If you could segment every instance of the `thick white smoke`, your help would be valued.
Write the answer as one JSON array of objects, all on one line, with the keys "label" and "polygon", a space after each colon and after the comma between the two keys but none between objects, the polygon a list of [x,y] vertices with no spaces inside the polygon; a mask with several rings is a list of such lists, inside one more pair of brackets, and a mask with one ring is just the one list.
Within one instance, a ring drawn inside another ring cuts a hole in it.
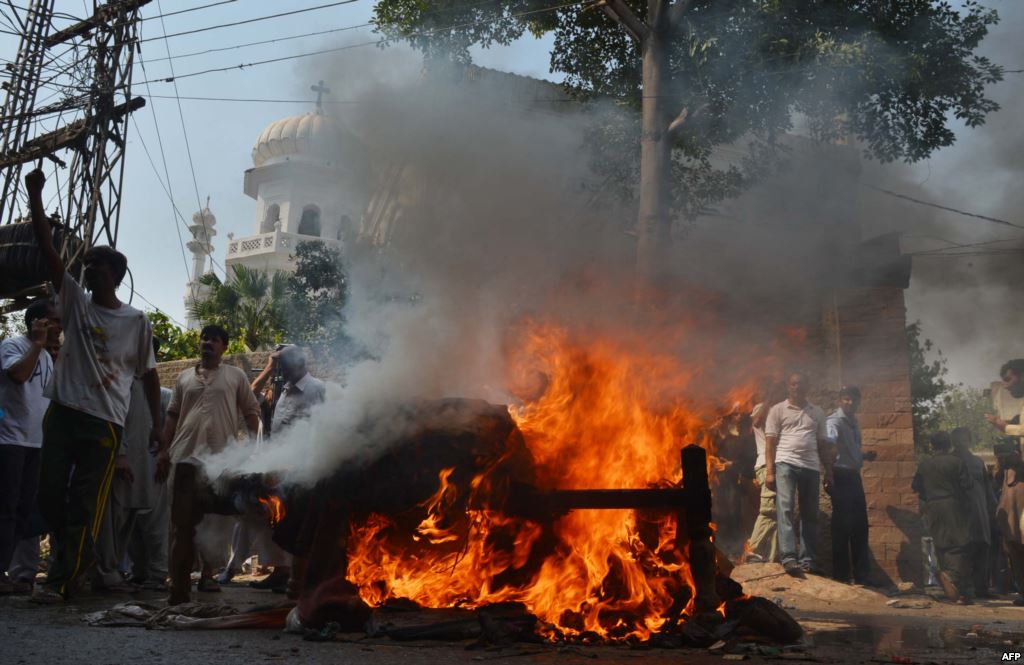
[{"label": "thick white smoke", "polygon": [[[623,233],[624,219],[594,205],[593,177],[582,139],[589,118],[568,103],[558,88],[494,72],[477,81],[442,72],[423,74],[420,56],[404,49],[394,49],[328,64],[323,76],[338,98],[357,102],[327,107],[368,149],[375,177],[364,199],[397,198],[400,213],[363,219],[364,247],[345,256],[351,291],[345,314],[350,337],[370,355],[345,368],[343,383],[309,422],[299,423],[251,459],[249,448],[235,449],[207,461],[212,477],[226,468],[244,472],[289,470],[292,481],[312,481],[344,463],[375,457],[374,446],[400,435],[406,423],[383,420],[380,410],[405,401],[457,396],[507,403],[503,345],[508,328],[535,308],[578,307],[578,319],[612,313],[617,302],[561,296],[577,292],[575,283],[587,270],[600,269],[603,280],[623,282],[631,271],[631,239]],[[388,242],[373,244],[372,235],[387,236]]]},{"label": "thick white smoke", "polygon": [[[206,460],[212,477],[227,469],[239,472],[285,471],[287,481],[312,482],[345,464],[370,461],[411,424],[385,415],[393,404],[422,398],[475,397],[508,404],[507,334],[530,315],[575,327],[614,327],[631,317],[635,207],[614,196],[615,185],[591,170],[592,155],[584,141],[594,112],[569,101],[556,87],[496,72],[425,72],[419,54],[398,48],[372,52],[348,51],[344,58],[323,62],[319,72],[340,102],[327,109],[365,145],[373,177],[364,196],[372,204],[362,224],[363,244],[345,255],[351,291],[345,313],[348,333],[369,355],[346,367],[341,385],[333,386],[325,406],[253,455],[243,446]],[[749,349],[769,331],[757,324],[774,311],[793,312],[792,301],[821,288],[818,278],[834,258],[821,249],[826,227],[837,227],[852,241],[895,230],[922,235],[948,235],[930,211],[870,193],[862,182],[879,182],[913,193],[907,169],[858,163],[854,147],[839,161],[800,138],[790,142],[790,171],[768,179],[748,194],[690,225],[680,225],[673,263],[681,285],[703,289],[707,307],[729,314],[728,324],[702,331],[715,345]],[[950,317],[926,315],[921,308],[928,298],[973,293],[968,319],[1003,297],[995,275],[975,273],[977,284],[959,276],[952,286],[942,287],[941,274],[917,262],[915,315],[951,328]],[[744,374],[748,358],[739,350],[718,376],[701,377],[710,395]],[[706,345],[691,338],[680,353],[700,354]],[[694,312],[668,312],[661,322],[694,317]],[[721,160],[742,159],[742,152],[724,149]],[[996,343],[992,356],[1013,351]]]}]

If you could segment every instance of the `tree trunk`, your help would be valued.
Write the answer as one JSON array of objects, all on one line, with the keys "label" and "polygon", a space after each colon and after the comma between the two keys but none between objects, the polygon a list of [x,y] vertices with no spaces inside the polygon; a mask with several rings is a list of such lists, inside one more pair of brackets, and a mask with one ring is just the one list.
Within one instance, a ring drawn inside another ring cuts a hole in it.
[{"label": "tree trunk", "polygon": [[641,151],[639,201],[637,229],[636,280],[638,302],[648,300],[662,283],[668,267],[671,221],[671,144],[668,133],[669,115],[666,111],[669,33],[666,27],[668,20],[665,0],[650,0],[648,7],[648,26],[650,30],[644,43],[642,58],[642,96]]}]

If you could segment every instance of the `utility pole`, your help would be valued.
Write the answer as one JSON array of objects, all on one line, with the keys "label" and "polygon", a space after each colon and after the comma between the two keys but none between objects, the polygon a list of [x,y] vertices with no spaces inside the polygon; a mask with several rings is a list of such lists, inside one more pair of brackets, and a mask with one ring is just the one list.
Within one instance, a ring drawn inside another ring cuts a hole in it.
[{"label": "utility pole", "polygon": [[[22,43],[7,86],[0,165],[3,172],[2,222],[8,224],[18,222],[22,212],[19,201],[24,199],[21,177],[23,165],[48,159],[67,169],[63,193],[64,235],[73,241],[59,243],[67,266],[89,247],[100,244],[117,245],[129,114],[145,105],[145,99],[131,96],[133,61],[138,44],[139,10],[152,0],[113,0],[101,5],[93,1],[93,15],[52,32],[53,0],[32,0],[23,20],[16,16],[22,27]],[[42,82],[43,61],[49,56],[50,64],[65,60],[72,53],[70,66],[81,79],[63,101],[36,109],[35,99]],[[72,114],[78,118],[53,130],[32,136],[32,118],[56,112]],[[59,151],[70,151],[69,160],[58,156]]]}]

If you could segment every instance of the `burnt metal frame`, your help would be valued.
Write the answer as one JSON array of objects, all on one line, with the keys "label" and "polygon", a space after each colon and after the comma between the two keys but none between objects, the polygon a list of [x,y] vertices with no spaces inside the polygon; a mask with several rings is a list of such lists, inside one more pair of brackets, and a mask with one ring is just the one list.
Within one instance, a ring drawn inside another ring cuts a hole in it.
[{"label": "burnt metal frame", "polygon": [[[503,510],[507,515],[540,519],[548,518],[579,509],[646,509],[676,512],[677,520],[676,547],[686,553],[695,590],[694,604],[696,612],[714,612],[721,603],[716,589],[717,563],[711,520],[711,500],[706,451],[697,445],[687,445],[681,449],[682,487],[643,489],[626,489],[540,490],[526,484],[514,484]],[[247,500],[238,501],[236,496],[252,496],[252,483],[260,481],[251,476],[237,479],[238,484],[225,495],[218,495],[199,468],[188,464],[177,464],[175,468],[174,494],[171,507],[171,526],[180,536],[173,539],[171,558],[172,595],[178,603],[188,599],[188,577],[194,557],[192,541],[195,526],[204,514],[241,514]]]},{"label": "burnt metal frame", "polygon": [[687,445],[681,449],[682,488],[625,489],[539,490],[523,485],[514,486],[506,510],[510,514],[523,516],[560,514],[579,509],[659,509],[675,512],[677,517],[676,547],[688,550],[688,558],[696,593],[695,603],[698,611],[715,611],[721,603],[716,590],[716,550],[713,539],[711,499],[706,450],[696,445]]}]

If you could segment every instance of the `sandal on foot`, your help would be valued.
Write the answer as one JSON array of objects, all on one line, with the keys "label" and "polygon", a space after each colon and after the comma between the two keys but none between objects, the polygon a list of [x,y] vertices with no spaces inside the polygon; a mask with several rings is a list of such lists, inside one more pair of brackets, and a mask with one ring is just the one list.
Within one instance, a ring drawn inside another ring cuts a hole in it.
[{"label": "sandal on foot", "polygon": [[197,591],[202,592],[220,592],[221,588],[217,581],[212,578],[201,578],[197,584]]}]

